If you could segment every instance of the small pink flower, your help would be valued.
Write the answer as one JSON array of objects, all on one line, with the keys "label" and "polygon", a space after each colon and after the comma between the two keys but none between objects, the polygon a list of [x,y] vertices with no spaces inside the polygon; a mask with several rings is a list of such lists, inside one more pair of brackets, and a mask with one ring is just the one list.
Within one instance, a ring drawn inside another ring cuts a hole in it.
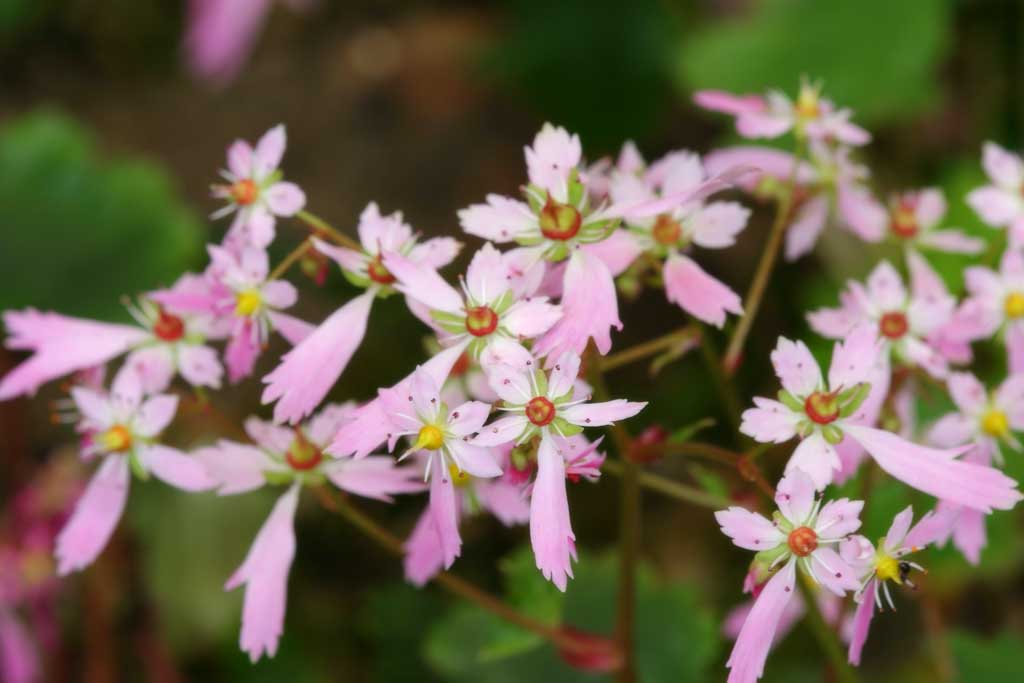
[{"label": "small pink flower", "polygon": [[783,385],[778,401],[759,397],[754,399],[755,407],[744,412],[740,431],[760,442],[782,443],[796,436],[801,439],[787,466],[787,472],[798,468],[811,477],[817,488],[822,489],[831,482],[840,464],[835,447],[848,437],[864,448],[881,468],[895,478],[928,494],[984,512],[1012,508],[1021,497],[1014,481],[996,469],[954,459],[968,449],[939,450],[914,444],[894,434],[864,425],[858,414],[871,391],[869,380],[881,348],[872,327],[861,326],[835,346],[827,384],[816,361],[804,344],[781,338],[771,360]]},{"label": "small pink flower", "polygon": [[980,253],[985,247],[984,241],[968,236],[958,229],[937,229],[947,210],[946,200],[941,190],[936,188],[927,188],[921,190],[906,192],[893,196],[890,202],[889,234],[893,240],[910,248],[922,248],[954,253],[975,254]]},{"label": "small pink flower", "polygon": [[236,141],[228,148],[228,170],[220,172],[229,184],[212,186],[212,197],[227,200],[227,205],[213,214],[215,219],[231,213],[236,214],[229,232],[229,240],[243,247],[265,248],[273,241],[275,234],[275,217],[292,217],[305,206],[305,195],[297,185],[282,180],[279,166],[285,150],[286,136],[284,125],[278,125],[263,135],[254,148],[241,139]]},{"label": "small pink flower", "polygon": [[283,628],[287,598],[287,580],[295,553],[294,518],[301,487],[322,485],[328,481],[347,493],[389,502],[392,495],[423,491],[414,469],[397,467],[392,458],[381,456],[358,460],[325,458],[324,449],[341,425],[350,420],[352,405],[329,405],[301,427],[287,428],[254,418],[247,420],[245,427],[255,446],[226,441],[196,451],[196,459],[204,465],[221,495],[232,495],[255,490],[269,484],[288,486],[257,535],[243,563],[225,584],[226,591],[246,584],[239,646],[255,662],[264,654],[275,655]]},{"label": "small pink flower", "polygon": [[109,395],[83,387],[72,387],[72,398],[82,417],[78,427],[83,436],[82,456],[86,459],[102,458],[102,463],[77,504],[74,512],[57,538],[55,551],[60,576],[81,569],[92,563],[105,546],[120,519],[127,498],[130,470],[143,480],[151,474],[171,485],[187,491],[202,491],[212,487],[213,483],[199,462],[174,449],[159,444],[157,438],[175,416],[177,396],[159,395],[144,399],[142,381],[131,368],[123,368],[115,378]]},{"label": "small pink flower", "polygon": [[968,295],[955,315],[949,331],[950,335],[963,340],[972,341],[989,338],[996,336],[1006,344],[1010,373],[1024,372],[1024,254],[1021,250],[1007,249],[1002,256],[999,273],[979,265],[966,268],[965,279]]},{"label": "small pink flower", "polygon": [[1000,448],[1004,446],[1020,451],[1021,445],[1012,432],[1024,430],[1024,374],[1011,375],[991,394],[972,373],[953,373],[948,380],[948,388],[958,411],[943,415],[931,428],[928,435],[929,442],[941,447],[950,447],[973,444],[988,457],[995,456],[1000,459]]},{"label": "small pink flower", "polygon": [[1009,152],[993,142],[986,142],[983,148],[982,165],[992,184],[975,189],[967,195],[967,202],[981,217],[984,222],[993,227],[1008,228],[1010,246],[1017,248],[1024,246],[1024,198],[1021,194],[1021,189],[1024,184],[1024,163],[1018,155]]},{"label": "small pink flower", "polygon": [[740,507],[733,507],[715,514],[724,534],[732,538],[735,545],[758,553],[755,562],[763,573],[774,574],[760,592],[741,629],[727,664],[730,669],[729,683],[752,683],[761,677],[767,657],[779,625],[787,611],[792,597],[798,567],[816,582],[840,597],[860,586],[854,569],[830,546],[838,543],[858,529],[863,502],[841,499],[822,505],[820,500],[815,500],[815,483],[799,469],[792,469],[778,484],[775,500],[779,508],[771,520]]},{"label": "small pink flower", "polygon": [[[908,293],[898,272],[888,261],[883,261],[872,272],[864,285],[851,281],[841,296],[841,307],[820,309],[807,315],[811,328],[823,336],[833,339],[843,339],[859,326],[866,325],[876,329],[884,357],[900,364],[921,367],[937,378],[943,378],[948,372],[947,360],[929,341],[950,323],[956,303],[939,281],[939,292],[934,287],[916,286]],[[911,269],[930,269],[921,257],[910,259]],[[919,278],[912,278],[912,284],[917,285],[923,281]],[[926,281],[936,283],[936,278]]]},{"label": "small pink flower", "polygon": [[821,85],[808,83],[805,79],[801,84],[799,93],[795,102],[780,91],[770,91],[764,96],[752,95],[736,96],[720,91],[705,90],[695,93],[694,100],[701,107],[735,116],[737,132],[745,138],[776,138],[792,130],[797,137],[820,141],[836,142],[856,146],[863,145],[870,141],[870,135],[863,129],[850,122],[853,113],[848,109],[837,109],[831,101],[821,97]]}]

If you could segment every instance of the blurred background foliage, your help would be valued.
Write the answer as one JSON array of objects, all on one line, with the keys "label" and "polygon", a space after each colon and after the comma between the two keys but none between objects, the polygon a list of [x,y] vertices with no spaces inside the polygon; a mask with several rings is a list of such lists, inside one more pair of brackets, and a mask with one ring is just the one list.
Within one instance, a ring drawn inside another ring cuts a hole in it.
[{"label": "blurred background foliage", "polygon": [[[0,308],[32,306],[109,319],[126,319],[118,298],[171,282],[182,269],[203,267],[203,242],[220,238],[226,225],[203,220],[216,205],[206,196],[229,142],[285,122],[291,138],[284,169],[307,190],[311,209],[350,231],[364,203],[375,199],[429,235],[455,231],[454,211],[492,191],[512,194],[523,178],[522,147],[546,119],[580,132],[590,158],[615,153],[622,140],[635,139],[649,158],[681,146],[702,151],[737,140],[728,121],[693,108],[692,90],[709,87],[741,91],[794,90],[801,76],[824,80],[827,95],[852,108],[876,136],[864,153],[881,193],[933,184],[945,188],[951,203],[947,222],[989,240],[988,263],[994,263],[1002,244],[964,205],[963,193],[980,182],[979,145],[991,137],[1014,149],[1021,143],[1024,9],[1013,0],[644,0],[329,2],[301,14],[274,5],[251,60],[236,81],[220,89],[188,78],[179,48],[186,21],[184,1],[0,0]],[[68,582],[63,613],[66,641],[54,658],[52,680],[125,681],[602,681],[567,666],[549,646],[441,593],[404,585],[398,564],[307,500],[299,513],[299,553],[292,572],[287,627],[277,658],[252,666],[236,646],[240,595],[220,590],[272,505],[272,496],[183,496],[149,482],[130,500],[128,521],[98,565]],[[950,548],[920,558],[931,570],[918,594],[900,593],[900,611],[876,620],[862,673],[869,681],[1009,681],[1023,678],[1024,556],[1019,512],[993,516],[982,566],[974,569]],[[650,494],[645,497],[644,568],[641,574],[637,637],[643,681],[719,681],[729,646],[718,630],[726,613],[743,600],[738,590],[749,556],[729,546],[707,513]],[[615,479],[570,489],[582,558],[564,597],[541,580],[524,548],[526,535],[481,518],[468,523],[459,572],[508,598],[539,618],[599,633],[609,633],[614,604]],[[830,346],[809,334],[802,313],[833,301],[846,278],[863,276],[879,252],[831,230],[812,257],[778,269],[738,378],[743,397],[775,388],[766,357],[777,334],[806,337],[823,358]],[[709,415],[719,424],[699,437],[736,446],[697,352],[650,376],[634,367],[610,375],[614,393],[653,402],[630,429],[661,423],[672,430]],[[378,305],[368,338],[336,392],[338,398],[361,398],[406,374],[413,360],[409,342],[424,335],[398,299]],[[48,424],[45,401],[0,404],[5,496],[71,435]],[[760,209],[736,249],[701,254],[711,271],[744,292],[767,230],[768,209]],[[821,681],[823,668],[800,625],[771,660],[765,681]],[[679,326],[681,313],[653,294],[624,307],[623,347]],[[881,536],[894,513],[911,502],[922,513],[932,502],[876,475],[864,525],[869,537]],[[752,494],[734,474],[669,460],[652,466],[667,476],[691,477],[741,499]],[[322,289],[305,282],[299,315],[319,321],[352,291],[334,273]],[[400,534],[409,531],[423,500],[366,507]],[[257,410],[255,378],[215,398],[234,419]],[[218,424],[185,414],[172,438],[185,448],[214,439]],[[932,260],[955,291],[962,287],[963,257],[936,257]],[[999,355],[980,348],[979,367],[991,381],[1000,373]],[[919,409],[931,417],[949,407],[942,398],[927,394]],[[283,224],[277,250],[284,254],[300,234]],[[785,461],[783,448],[764,457],[772,477]],[[1008,470],[1022,479],[1024,465],[1011,455]],[[866,485],[861,476],[845,489],[852,496]]]}]

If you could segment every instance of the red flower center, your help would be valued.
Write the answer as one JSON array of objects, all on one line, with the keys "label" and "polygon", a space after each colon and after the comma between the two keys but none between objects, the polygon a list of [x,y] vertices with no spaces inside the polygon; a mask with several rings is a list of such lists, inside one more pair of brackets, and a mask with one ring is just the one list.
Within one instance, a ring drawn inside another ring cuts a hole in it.
[{"label": "red flower center", "polygon": [[295,434],[295,438],[285,454],[286,461],[291,468],[298,471],[307,471],[316,468],[323,461],[323,456],[320,450],[296,427]]},{"label": "red flower center", "polygon": [[378,255],[368,263],[368,275],[371,280],[380,284],[389,285],[394,283],[397,280],[383,264],[381,256]]},{"label": "red flower center", "polygon": [[813,392],[805,401],[805,412],[813,422],[824,425],[832,422],[839,418],[840,410],[836,395],[822,392]]},{"label": "red flower center", "polygon": [[465,326],[468,332],[473,335],[479,337],[487,336],[496,330],[499,319],[497,314],[490,308],[486,306],[479,306],[466,311]]},{"label": "red flower center", "polygon": [[891,214],[890,224],[892,232],[901,238],[908,239],[915,237],[919,230],[915,209],[912,203],[902,199],[893,210]]},{"label": "red flower center", "polygon": [[666,246],[673,246],[679,243],[682,233],[682,228],[679,222],[665,214],[661,214],[657,218],[652,230],[652,236],[657,243]]},{"label": "red flower center", "polygon": [[909,324],[905,314],[897,311],[884,314],[879,321],[879,330],[882,335],[890,339],[898,339],[905,335],[909,328]]},{"label": "red flower center", "polygon": [[788,540],[788,544],[792,552],[799,557],[806,557],[815,551],[818,546],[818,537],[816,532],[812,529],[804,525],[793,530],[789,535]]},{"label": "red flower center", "polygon": [[539,219],[540,228],[543,235],[550,239],[564,241],[573,238],[580,230],[582,223],[582,218],[578,210],[572,206],[555,202],[549,197],[546,203],[540,212]]},{"label": "red flower center", "polygon": [[232,199],[235,203],[242,206],[246,206],[250,205],[256,201],[259,192],[256,183],[251,179],[242,179],[230,186],[229,192]]},{"label": "red flower center", "polygon": [[556,413],[555,405],[548,399],[544,397],[534,397],[526,404],[525,413],[529,420],[535,425],[539,427],[546,426],[554,420]]},{"label": "red flower center", "polygon": [[155,336],[162,341],[171,342],[178,341],[184,336],[185,330],[185,326],[183,320],[176,316],[167,313],[161,309],[152,329]]}]

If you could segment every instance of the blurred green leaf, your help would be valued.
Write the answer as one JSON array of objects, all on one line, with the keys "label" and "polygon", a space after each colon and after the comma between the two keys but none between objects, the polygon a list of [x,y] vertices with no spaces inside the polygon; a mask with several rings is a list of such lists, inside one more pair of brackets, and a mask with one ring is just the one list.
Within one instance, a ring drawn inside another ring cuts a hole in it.
[{"label": "blurred green leaf", "polygon": [[694,34],[681,45],[679,77],[685,87],[694,89],[713,88],[739,92],[761,92],[770,87],[794,93],[801,75],[824,80],[827,96],[857,111],[857,119],[864,122],[907,119],[936,104],[939,91],[937,84],[938,66],[948,45],[950,3],[943,0],[862,0],[858,2],[821,2],[817,0],[765,0],[751,5],[752,10],[740,18],[715,23]]},{"label": "blurred green leaf", "polygon": [[71,119],[55,113],[44,112],[27,115],[8,124],[0,132],[0,206],[4,206],[4,247],[0,252],[0,271],[5,275],[5,286],[0,292],[0,308],[34,307],[99,318],[125,317],[119,298],[170,283],[183,271],[197,263],[203,238],[201,226],[175,195],[165,173],[154,165],[139,161],[105,161],[98,158],[88,133]]},{"label": "blurred green leaf", "polygon": [[1024,640],[1017,634],[1003,633],[992,639],[984,639],[966,632],[955,632],[948,637],[957,667],[959,676],[958,680],[971,683],[1005,683],[1019,679],[1021,671],[1021,653],[1024,648]]}]

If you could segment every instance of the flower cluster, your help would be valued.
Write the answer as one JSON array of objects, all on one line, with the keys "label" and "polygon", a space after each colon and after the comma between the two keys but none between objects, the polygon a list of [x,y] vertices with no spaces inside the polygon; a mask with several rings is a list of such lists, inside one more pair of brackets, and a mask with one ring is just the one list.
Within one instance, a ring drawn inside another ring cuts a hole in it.
[{"label": "flower cluster", "polygon": [[[1021,449],[1013,431],[1024,429],[1024,257],[1020,248],[1022,160],[990,144],[983,160],[992,183],[967,198],[988,225],[1008,228],[1011,238],[998,273],[977,265],[966,272],[967,296],[960,300],[927,263],[926,250],[978,253],[984,242],[942,225],[946,199],[934,188],[898,193],[886,204],[876,199],[856,150],[871,139],[846,110],[821,97],[821,85],[803,84],[795,101],[776,91],[760,97],[699,92],[697,103],[735,116],[738,133],[749,138],[794,137],[794,153],[745,145],[705,155],[677,149],[648,164],[632,142],[615,158],[587,162],[579,136],[547,123],[525,149],[526,179],[519,198],[493,194],[457,213],[465,234],[485,239],[456,278],[441,273],[458,258],[464,244],[451,237],[422,238],[400,212],[384,213],[371,201],[355,221],[356,241],[305,210],[306,196],[280,169],[286,142],[284,127],[273,128],[255,146],[235,141],[213,195],[233,218],[222,242],[208,246],[209,264],[165,288],[144,293],[128,309],[136,325],[85,320],[31,309],[4,313],[8,347],[30,355],[0,380],[0,400],[32,393],[49,381],[72,375],[68,419],[76,423],[82,459],[98,467],[55,541],[56,570],[61,575],[87,567],[100,554],[118,525],[132,479],[155,478],[184,491],[235,495],[270,486],[283,491],[225,589],[245,587],[240,644],[253,660],[275,654],[285,621],[288,576],[297,551],[294,525],[301,494],[330,501],[336,492],[389,502],[397,495],[426,494],[424,511],[402,547],[407,580],[419,585],[451,567],[462,552],[461,522],[472,515],[489,514],[506,526],[527,525],[538,571],[564,592],[577,554],[567,484],[602,476],[604,438],[588,430],[610,427],[628,444],[623,422],[643,411],[646,403],[605,396],[601,367],[621,326],[620,303],[656,287],[698,325],[722,328],[735,316],[754,316],[759,296],[749,305],[702,260],[706,250],[726,250],[738,242],[752,211],[739,201],[711,196],[729,188],[778,203],[788,260],[807,254],[830,222],[868,242],[895,241],[902,263],[879,262],[863,282],[849,282],[836,306],[807,313],[809,327],[835,344],[827,374],[804,341],[780,338],[770,358],[782,387],[774,398],[756,397],[740,418],[740,432],[766,445],[797,441],[773,496],[778,509],[770,518],[737,505],[715,514],[723,531],[737,546],[756,552],[745,586],[757,599],[735,620],[729,682],[748,683],[760,678],[772,643],[812,604],[840,618],[844,595],[855,598],[849,658],[858,664],[875,606],[893,605],[889,584],[908,585],[918,565],[903,558],[927,545],[952,541],[975,563],[984,544],[985,516],[1014,506],[1022,494],[998,466],[1007,451]],[[422,324],[432,353],[396,384],[380,387],[370,400],[331,403],[332,394],[363,342],[376,300],[397,295]],[[275,332],[289,345],[262,377],[262,402],[270,415],[248,417],[237,438],[187,444],[163,437],[185,400],[210,407],[204,392],[255,374]],[[865,501],[825,500],[828,488],[851,477],[866,457],[891,477],[938,500],[913,529],[908,508],[876,545],[856,535]],[[283,277],[301,257],[335,265],[357,294],[316,325],[288,314],[300,291]],[[967,371],[973,345],[991,339],[1006,345],[1009,375],[991,392]],[[911,407],[923,382],[946,385],[957,409],[923,430]],[[292,219],[307,233],[294,253],[271,270],[268,249]],[[812,603],[793,598],[800,576],[808,581]],[[178,375],[197,395],[181,391]]]}]

